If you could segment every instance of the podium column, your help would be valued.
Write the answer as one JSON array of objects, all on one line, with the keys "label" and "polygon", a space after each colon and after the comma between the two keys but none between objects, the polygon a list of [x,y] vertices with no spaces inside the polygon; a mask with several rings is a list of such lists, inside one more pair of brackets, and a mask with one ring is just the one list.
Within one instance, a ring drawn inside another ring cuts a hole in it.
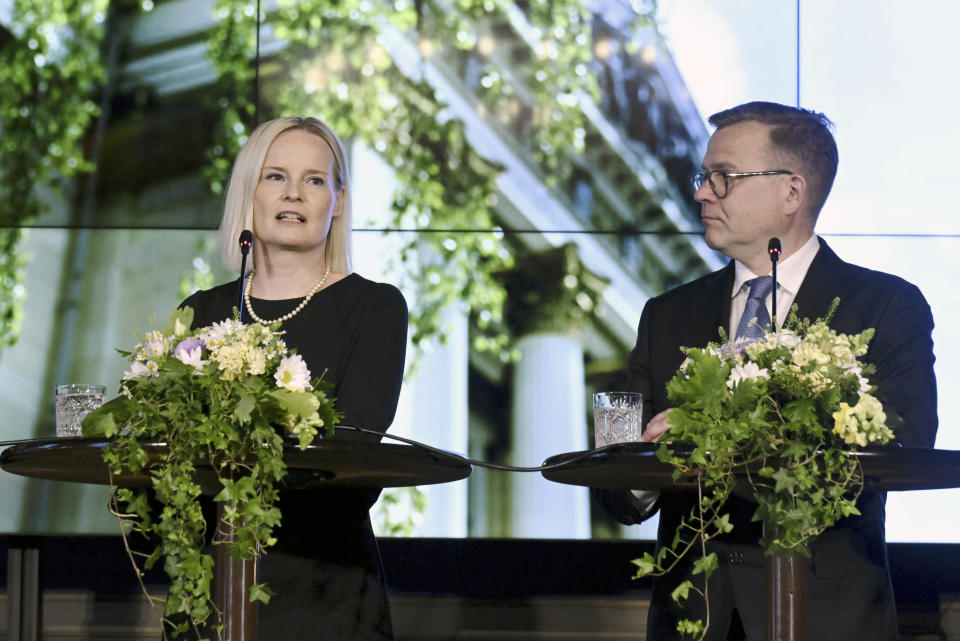
[{"label": "podium column", "polygon": [[7,586],[7,638],[11,641],[40,641],[42,637],[42,591],[40,583],[40,555],[39,542],[29,537],[12,537],[8,551]]}]

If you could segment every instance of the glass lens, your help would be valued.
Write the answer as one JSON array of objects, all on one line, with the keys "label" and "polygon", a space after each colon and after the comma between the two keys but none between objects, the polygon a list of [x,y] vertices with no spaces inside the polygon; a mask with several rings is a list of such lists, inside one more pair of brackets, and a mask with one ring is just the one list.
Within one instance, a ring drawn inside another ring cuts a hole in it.
[{"label": "glass lens", "polygon": [[723,172],[717,171],[709,172],[708,180],[709,178],[710,185],[715,194],[719,198],[723,198],[726,196],[727,188],[727,177]]}]

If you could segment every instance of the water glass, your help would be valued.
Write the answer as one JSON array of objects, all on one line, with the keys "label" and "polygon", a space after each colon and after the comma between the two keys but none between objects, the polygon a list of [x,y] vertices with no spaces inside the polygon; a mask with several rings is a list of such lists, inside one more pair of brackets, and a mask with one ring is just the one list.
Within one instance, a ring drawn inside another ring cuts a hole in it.
[{"label": "water glass", "polygon": [[597,448],[614,443],[634,441],[640,441],[642,426],[643,395],[639,393],[627,392],[599,392],[594,395],[594,422],[595,444]]},{"label": "water glass", "polygon": [[56,411],[56,429],[57,437],[77,437],[82,435],[82,422],[86,415],[103,404],[105,396],[105,386],[101,385],[81,384],[63,384],[56,387],[55,407]]}]

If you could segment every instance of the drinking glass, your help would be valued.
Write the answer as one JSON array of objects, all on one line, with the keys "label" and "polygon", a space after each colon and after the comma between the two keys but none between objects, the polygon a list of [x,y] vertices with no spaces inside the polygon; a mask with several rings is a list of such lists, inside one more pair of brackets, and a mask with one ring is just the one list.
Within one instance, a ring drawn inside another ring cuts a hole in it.
[{"label": "drinking glass", "polygon": [[634,441],[640,441],[642,426],[643,394],[628,392],[599,392],[594,395],[594,419],[595,447],[600,447],[614,443]]},{"label": "drinking glass", "polygon": [[56,431],[58,438],[82,436],[82,421],[89,412],[99,407],[103,404],[105,396],[105,385],[79,384],[64,384],[56,386]]}]

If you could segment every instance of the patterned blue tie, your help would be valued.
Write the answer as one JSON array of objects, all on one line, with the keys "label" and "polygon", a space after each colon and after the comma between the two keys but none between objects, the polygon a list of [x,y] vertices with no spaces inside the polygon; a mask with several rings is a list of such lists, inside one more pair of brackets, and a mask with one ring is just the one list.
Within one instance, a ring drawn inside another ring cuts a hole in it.
[{"label": "patterned blue tie", "polygon": [[[749,296],[742,316],[737,327],[735,338],[760,338],[770,329],[771,321],[765,302],[766,297],[772,292],[773,281],[771,276],[762,276],[746,282],[750,287]],[[752,322],[756,318],[756,323]]]}]

